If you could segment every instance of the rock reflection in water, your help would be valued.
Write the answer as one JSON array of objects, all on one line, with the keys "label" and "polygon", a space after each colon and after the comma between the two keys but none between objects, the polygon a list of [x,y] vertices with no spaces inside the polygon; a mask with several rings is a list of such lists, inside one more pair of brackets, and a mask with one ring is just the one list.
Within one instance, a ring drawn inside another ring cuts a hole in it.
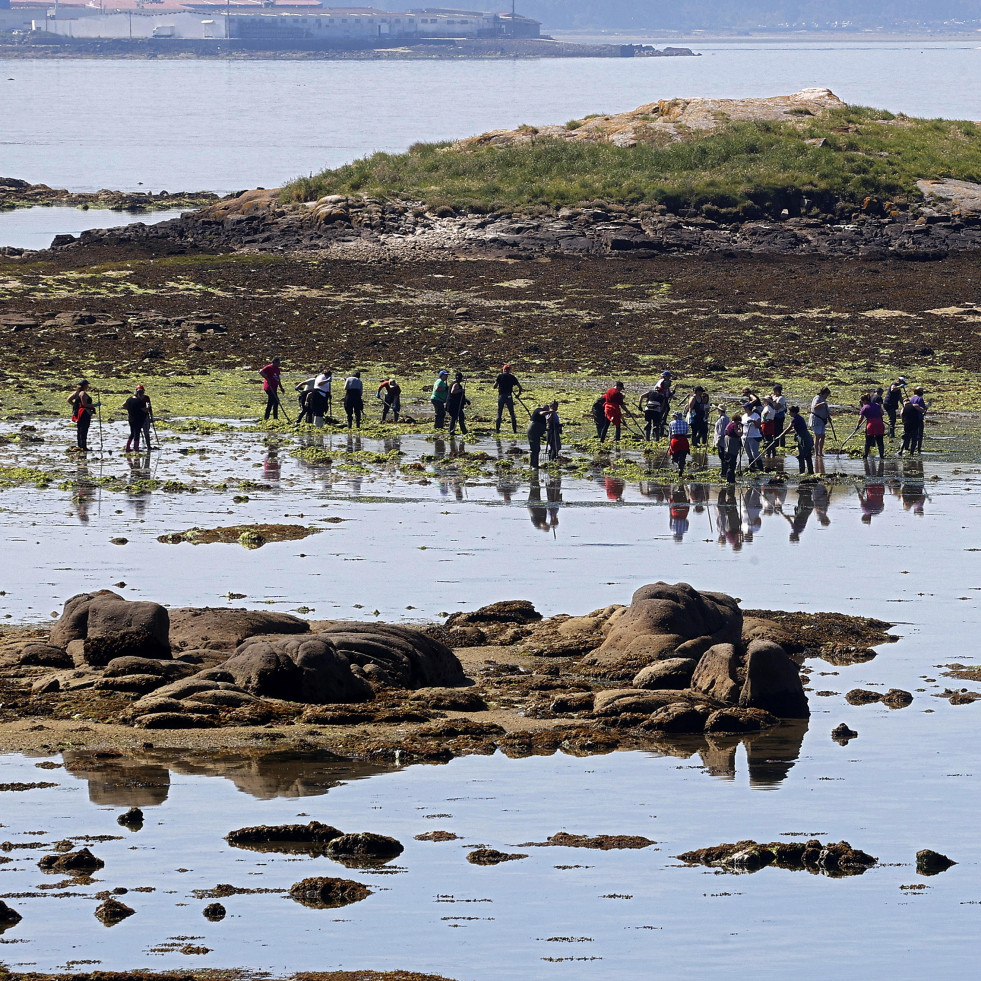
[{"label": "rock reflection in water", "polygon": [[171,781],[171,772],[185,775],[221,777],[230,780],[239,791],[261,800],[322,796],[333,788],[349,782],[396,770],[396,767],[341,760],[326,752],[278,752],[252,755],[247,753],[199,754],[190,760],[175,752],[151,753],[138,757],[66,751],[63,755],[66,771],[76,778],[88,782],[90,800],[97,804],[146,807],[162,804],[168,797]]},{"label": "rock reflection in water", "polygon": [[658,738],[655,751],[686,760],[697,754],[701,759],[708,775],[727,780],[734,780],[737,773],[737,751],[741,743],[745,748],[750,786],[758,788],[776,787],[785,779],[799,758],[803,740],[808,728],[807,720],[784,722],[779,726],[763,732],[738,735],[696,735]]}]

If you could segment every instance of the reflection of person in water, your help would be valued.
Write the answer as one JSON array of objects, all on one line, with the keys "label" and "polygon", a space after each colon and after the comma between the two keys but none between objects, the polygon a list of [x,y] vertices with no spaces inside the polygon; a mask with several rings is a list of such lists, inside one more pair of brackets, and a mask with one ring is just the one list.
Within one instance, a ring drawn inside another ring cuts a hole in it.
[{"label": "reflection of person in water", "polygon": [[607,497],[609,500],[618,502],[622,501],[625,488],[625,481],[619,478],[607,477],[604,480],[604,485]]},{"label": "reflection of person in water", "polygon": [[828,509],[830,504],[832,491],[830,487],[823,482],[819,482],[812,485],[812,497],[815,513],[819,522],[823,527],[827,527],[830,523],[830,518],[828,514]]},{"label": "reflection of person in water", "polygon": [[81,523],[87,523],[90,519],[89,508],[94,496],[95,490],[90,471],[84,461],[76,467],[76,484],[71,498]]},{"label": "reflection of person in water", "polygon": [[688,516],[690,508],[688,499],[684,486],[679,486],[672,490],[671,503],[669,509],[669,525],[675,542],[681,542],[689,529],[690,525]]},{"label": "reflection of person in water", "polygon": [[864,490],[858,489],[858,495],[862,511],[861,521],[866,524],[870,524],[873,517],[884,511],[885,486],[881,479],[882,471],[882,461],[865,460],[865,466],[867,478]]},{"label": "reflection of person in water", "polygon": [[904,464],[902,484],[900,490],[901,501],[904,509],[920,516],[924,515],[924,507],[927,497],[925,490],[923,466],[921,460],[908,459]]},{"label": "reflection of person in water", "polygon": [[546,478],[546,505],[542,500],[540,479],[537,472],[533,472],[529,488],[528,507],[531,521],[534,527],[545,532],[553,531],[553,536],[559,523],[558,512],[558,506],[561,502],[561,475]]},{"label": "reflection of person in water", "polygon": [[[129,454],[125,457],[129,470],[129,482],[133,484],[150,478],[150,458],[149,450],[145,450],[142,456],[135,453]],[[137,518],[142,518],[145,514],[151,495],[147,494],[128,494],[127,498],[132,505]]]},{"label": "reflection of person in water", "polygon": [[798,488],[798,502],[795,507],[793,518],[785,514],[783,515],[791,526],[789,538],[791,542],[798,542],[814,509],[811,485],[802,484]]},{"label": "reflection of person in water", "polygon": [[753,484],[743,492],[744,522],[743,528],[744,534],[744,539],[751,542],[755,533],[761,529],[763,505],[759,487]]},{"label": "reflection of person in water", "polygon": [[722,546],[729,545],[734,551],[738,551],[742,548],[743,539],[741,527],[741,522],[736,502],[735,490],[730,484],[719,488],[717,503],[717,514],[718,544]]},{"label": "reflection of person in water", "polygon": [[267,480],[278,481],[281,479],[281,463],[278,452],[275,448],[271,448],[264,459],[263,468],[264,475]]}]

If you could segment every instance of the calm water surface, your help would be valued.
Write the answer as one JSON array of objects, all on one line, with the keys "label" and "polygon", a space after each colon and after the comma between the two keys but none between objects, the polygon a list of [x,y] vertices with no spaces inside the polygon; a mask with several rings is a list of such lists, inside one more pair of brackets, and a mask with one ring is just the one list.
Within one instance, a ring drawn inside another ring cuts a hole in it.
[{"label": "calm water surface", "polygon": [[453,139],[495,128],[530,123],[563,122],[589,113],[621,111],[663,98],[698,95],[724,97],[785,94],[810,86],[828,86],[847,101],[932,117],[981,119],[981,46],[970,41],[887,43],[812,42],[713,43],[698,47],[703,57],[658,59],[590,59],[494,62],[376,62],[12,61],[0,61],[0,174],[80,191],[102,188],[230,191],[258,186],[275,187],[296,176],[339,165],[377,150],[403,151],[414,142]]},{"label": "calm water surface", "polygon": [[[924,463],[892,460],[869,473],[865,490],[841,483],[817,502],[797,489],[739,487],[733,500],[694,482],[661,491],[644,484],[551,479],[461,482],[446,474],[421,485],[392,474],[345,474],[303,467],[284,450],[272,457],[256,434],[177,437],[166,432],[158,463],[133,460],[134,474],[209,484],[224,475],[229,490],[133,497],[98,490],[98,475],[125,474],[130,465],[114,455],[86,463],[87,490],[5,490],[0,522],[5,541],[0,611],[14,621],[45,620],[71,593],[125,581],[124,595],[176,604],[221,605],[228,590],[247,594],[232,604],[288,610],[305,603],[319,616],[418,620],[504,598],[530,598],[545,613],[585,611],[625,599],[644,582],[682,580],[741,596],[744,606],[871,614],[893,622],[899,639],[867,663],[844,667],[811,661],[811,723],[743,744],[683,746],[589,758],[474,758],[391,771],[300,757],[183,760],[161,752],[92,766],[65,752],[69,771],[36,769],[37,758],[3,757],[3,783],[53,781],[55,788],[0,792],[4,839],[15,845],[121,834],[91,847],[107,864],[90,885],[40,890],[55,881],[37,870],[41,849],[11,848],[0,870],[0,893],[25,919],[3,935],[0,961],[23,969],[124,968],[249,967],[274,971],[409,967],[461,979],[641,977],[652,972],[680,978],[726,977],[799,978],[960,975],[973,957],[964,940],[977,926],[981,851],[974,824],[981,797],[974,750],[980,705],[952,706],[935,694],[963,684],[941,676],[942,664],[976,661],[981,560],[978,467],[952,462],[933,445]],[[749,877],[681,867],[672,857],[687,849],[750,837],[764,841],[788,835],[850,840],[883,863],[861,877],[838,880],[770,869]],[[313,820],[397,836],[407,848],[387,872],[348,871],[326,859],[231,850],[222,837],[235,826]],[[306,910],[278,892],[230,897],[222,924],[204,921],[199,891],[219,884],[279,889],[317,873],[356,878],[376,891],[365,902],[339,910]],[[262,547],[163,545],[155,536],[187,527],[285,519],[324,528],[311,539]],[[558,832],[645,834],[658,844],[640,853],[521,848]],[[909,709],[848,706],[843,695],[853,687],[904,688],[915,694]],[[108,931],[93,918],[97,891],[120,887],[138,914]],[[530,854],[526,860],[484,869],[467,864],[464,854],[477,844]],[[960,863],[936,879],[916,876],[913,857],[923,846],[942,850]],[[0,463],[51,466],[51,446],[2,447]],[[130,804],[144,807],[147,824],[135,835],[119,828],[115,817]],[[861,734],[845,748],[832,742],[829,731],[842,720]],[[245,477],[267,484],[235,506],[233,483]],[[414,836],[440,828],[462,836],[453,843],[416,842]],[[57,446],[65,427],[44,423],[39,430]],[[842,472],[863,475],[862,461],[841,461]],[[188,942],[208,953],[180,953]]]},{"label": "calm water surface", "polygon": [[0,212],[0,246],[11,246],[28,249],[44,249],[49,247],[54,236],[60,234],[79,235],[82,231],[95,228],[112,228],[141,222],[151,224],[181,216],[181,209],[167,209],[156,212],[131,213],[106,209],[63,207],[34,207]]}]

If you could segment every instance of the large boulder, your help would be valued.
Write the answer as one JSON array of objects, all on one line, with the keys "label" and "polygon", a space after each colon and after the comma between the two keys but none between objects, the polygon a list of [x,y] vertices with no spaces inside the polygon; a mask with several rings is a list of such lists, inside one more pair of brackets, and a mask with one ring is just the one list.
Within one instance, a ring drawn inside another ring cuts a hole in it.
[{"label": "large boulder", "polygon": [[691,680],[691,688],[717,699],[726,704],[736,704],[740,690],[738,675],[740,657],[734,645],[726,643],[714,645],[705,652],[699,660]]},{"label": "large boulder", "polygon": [[348,658],[323,634],[272,639],[255,638],[247,641],[224,663],[221,670],[231,676],[235,684],[253,695],[309,703],[356,702],[369,700],[373,690],[360,672],[355,673]]},{"label": "large boulder", "polygon": [[630,605],[616,620],[603,644],[580,662],[581,669],[588,674],[618,680],[630,679],[642,668],[654,661],[673,656],[697,658],[712,646],[719,643],[739,644],[742,628],[742,614],[735,599],[725,594],[698,591],[686,583],[670,584],[660,582],[639,588],[634,594]]},{"label": "large boulder", "polygon": [[778,644],[758,639],[749,645],[745,659],[745,677],[739,697],[739,707],[763,709],[779,717],[800,719],[809,718],[809,707],[797,665]]},{"label": "large boulder", "polygon": [[318,625],[321,637],[328,640],[372,681],[392,686],[413,689],[424,687],[441,687],[461,685],[467,682],[461,663],[449,647],[420,630],[400,625],[338,621],[328,621]]},{"label": "large boulder", "polygon": [[102,667],[115,657],[132,656],[168,660],[171,656],[169,633],[170,622],[167,610],[158,604],[145,601],[129,601],[108,589],[95,592],[76,595],[67,601],[62,615],[52,629],[50,642],[53,646],[65,649],[73,642],[81,642],[81,652],[85,663]]},{"label": "large boulder", "polygon": [[170,611],[170,640],[174,648],[186,649],[217,650],[232,652],[247,639],[263,635],[287,635],[308,633],[310,628],[307,622],[292,615],[269,611],[257,611],[234,608],[178,608]]}]

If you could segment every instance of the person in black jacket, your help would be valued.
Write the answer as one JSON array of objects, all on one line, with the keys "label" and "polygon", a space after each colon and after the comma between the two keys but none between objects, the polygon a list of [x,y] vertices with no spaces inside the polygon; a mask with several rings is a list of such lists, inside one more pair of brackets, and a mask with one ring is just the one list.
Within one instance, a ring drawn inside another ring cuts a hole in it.
[{"label": "person in black jacket", "polygon": [[545,405],[536,408],[532,411],[527,432],[530,451],[530,466],[534,469],[538,469],[541,449],[541,441],[547,430],[550,407]]}]

